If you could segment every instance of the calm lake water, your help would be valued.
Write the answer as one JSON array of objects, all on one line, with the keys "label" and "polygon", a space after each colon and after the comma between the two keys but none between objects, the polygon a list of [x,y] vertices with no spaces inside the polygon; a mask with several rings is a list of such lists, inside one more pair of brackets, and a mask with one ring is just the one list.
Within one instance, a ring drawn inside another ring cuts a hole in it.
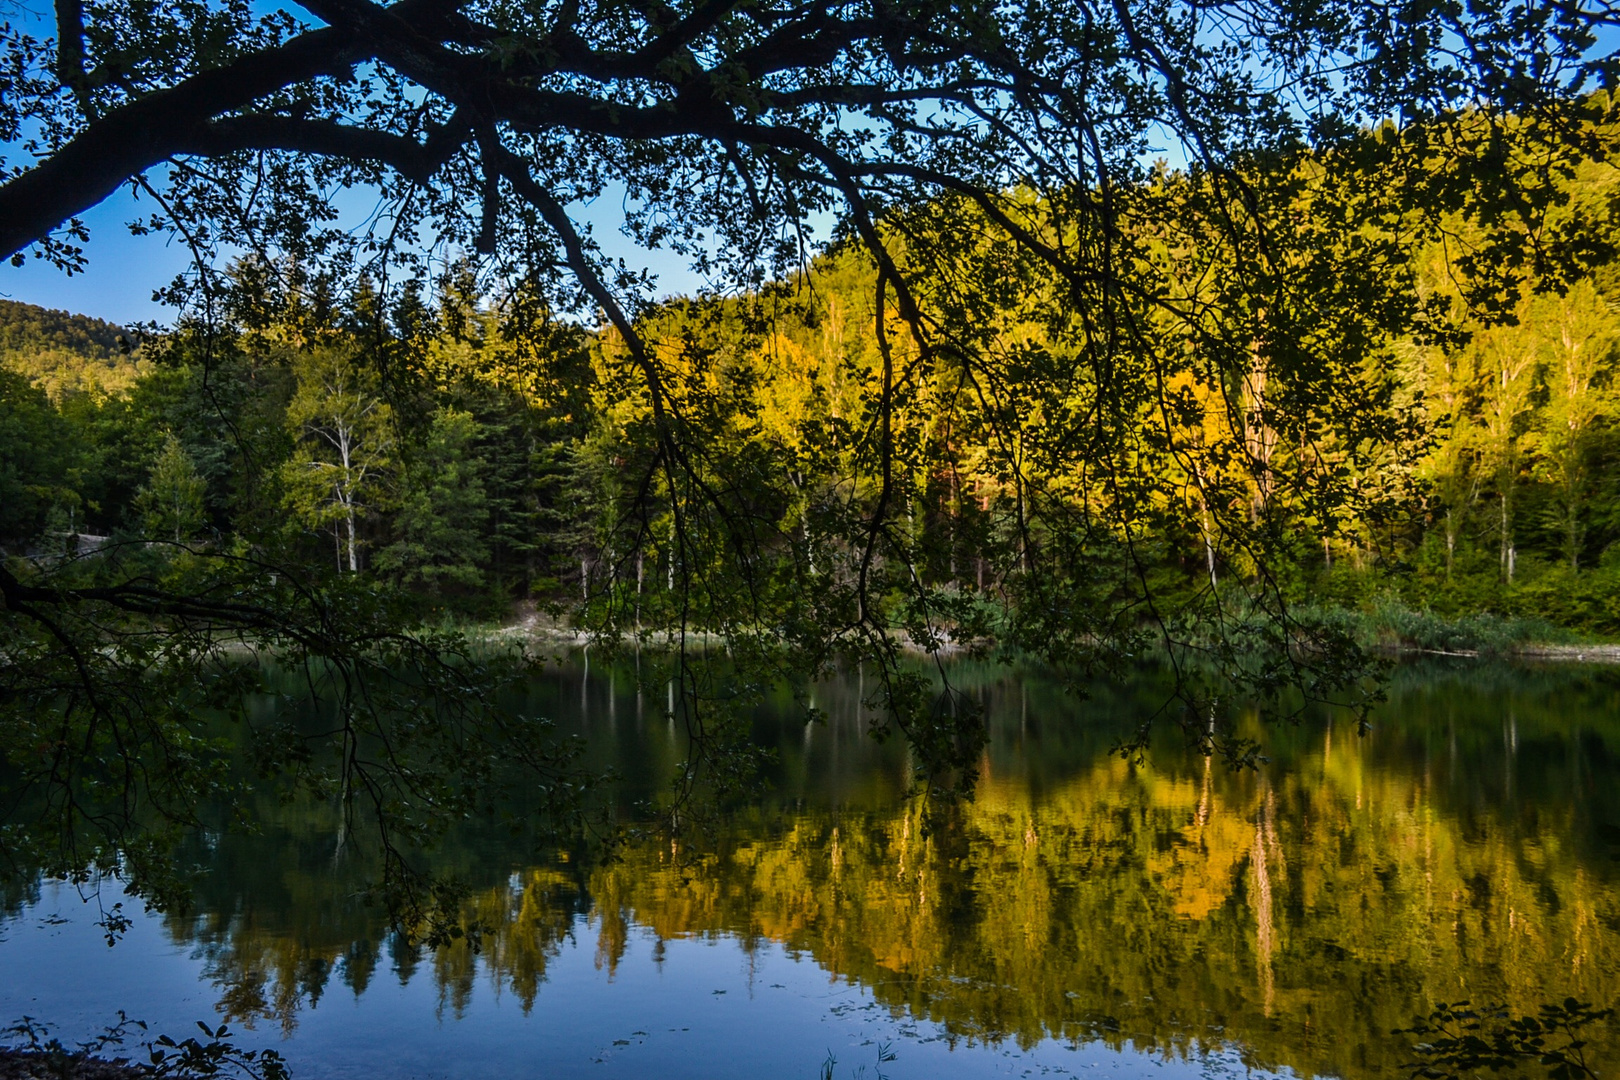
[{"label": "calm lake water", "polygon": [[[865,737],[858,674],[815,690],[826,723],[805,726],[785,708],[760,720],[759,739],[778,752],[772,792],[703,846],[635,842],[607,866],[541,854],[498,829],[457,836],[439,858],[478,886],[470,907],[492,931],[476,955],[464,943],[432,952],[405,947],[358,897],[359,875],[335,855],[333,821],[319,810],[266,807],[264,835],[204,837],[194,853],[203,875],[197,909],[186,915],[144,914],[111,949],[94,923],[111,890],[87,905],[73,887],[45,882],[0,920],[0,1023],[36,1016],[68,1039],[87,1037],[124,1011],[178,1037],[224,1016],[244,1045],[277,1047],[299,1080],[327,1077],[817,1077],[831,1056],[834,1077],[1204,1075],[1395,1076],[1412,1039],[1390,1034],[1439,1001],[1504,1001],[1523,1011],[1568,995],[1610,1006],[1620,993],[1620,669],[1404,667],[1369,736],[1326,714],[1293,727],[1253,728],[1269,759],[1257,772],[1234,772],[1169,740],[1139,767],[1108,751],[1156,699],[1151,681],[1104,689],[1080,705],[1043,680],[963,667],[958,673],[987,706],[992,735],[976,799],[943,809],[904,799],[905,748]],[[625,677],[568,667],[535,679],[527,706],[589,735],[595,763],[616,765],[630,799],[656,790],[682,752],[664,705]],[[1602,1050],[1600,1068],[1620,1067],[1620,1050]],[[1595,1041],[1620,1045],[1613,1027]]]}]

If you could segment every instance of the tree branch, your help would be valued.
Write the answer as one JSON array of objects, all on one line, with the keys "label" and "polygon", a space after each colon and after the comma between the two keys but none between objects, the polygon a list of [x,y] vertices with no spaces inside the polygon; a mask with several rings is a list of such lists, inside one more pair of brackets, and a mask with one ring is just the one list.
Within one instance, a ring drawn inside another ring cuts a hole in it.
[{"label": "tree branch", "polygon": [[56,75],[61,84],[72,92],[87,115],[90,110],[87,76],[84,67],[84,33],[82,0],[56,0],[57,42]]},{"label": "tree branch", "polygon": [[177,146],[173,154],[212,157],[244,150],[278,150],[385,164],[405,178],[419,184],[428,184],[436,173],[466,142],[467,129],[450,126],[436,130],[423,144],[406,137],[328,120],[312,120],[269,114],[222,118],[204,125]]},{"label": "tree branch", "polygon": [[206,137],[206,125],[220,114],[241,108],[282,87],[323,74],[346,71],[366,57],[366,49],[348,32],[329,29],[308,32],[285,44],[256,53],[227,66],[201,73],[115,110],[97,120],[38,165],[0,187],[0,259],[21,252],[72,217],[98,204],[131,178],[186,150],[185,142]]}]

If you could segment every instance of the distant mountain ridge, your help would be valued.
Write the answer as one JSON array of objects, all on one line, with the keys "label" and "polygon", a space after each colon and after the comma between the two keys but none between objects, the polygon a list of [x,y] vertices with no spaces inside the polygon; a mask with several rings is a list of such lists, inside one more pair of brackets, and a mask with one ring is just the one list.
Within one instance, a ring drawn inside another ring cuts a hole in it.
[{"label": "distant mountain ridge", "polygon": [[0,300],[0,365],[24,375],[55,399],[76,392],[119,394],[131,387],[143,369],[133,345],[133,336],[122,326],[89,316],[15,301]]}]

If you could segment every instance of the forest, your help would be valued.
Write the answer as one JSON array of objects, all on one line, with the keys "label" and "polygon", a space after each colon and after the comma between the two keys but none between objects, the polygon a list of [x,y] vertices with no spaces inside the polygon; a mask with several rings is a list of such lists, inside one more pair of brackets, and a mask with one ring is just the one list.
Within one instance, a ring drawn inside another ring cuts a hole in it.
[{"label": "forest", "polygon": [[[1139,190],[1139,280],[1151,274],[1207,307],[1171,319],[1142,306],[1140,326],[1163,369],[1122,391],[1079,376],[1070,341],[1078,318],[1058,282],[1000,243],[978,209],[946,199],[911,209],[900,257],[923,265],[946,247],[971,270],[918,299],[933,319],[974,318],[1003,364],[995,379],[907,339],[897,315],[887,336],[873,319],[880,271],[861,244],[833,243],[800,274],[724,298],[668,299],[636,321],[704,457],[671,471],[636,361],[612,324],[562,316],[520,289],[489,293],[465,260],[386,298],[366,281],[346,292],[307,268],[241,259],[229,270],[223,316],[141,336],[90,318],[9,303],[0,309],[0,537],[8,554],[41,560],[105,550],[159,565],[201,551],[251,551],[314,579],[348,574],[405,598],[418,618],[500,623],[537,608],[556,623],[631,634],[679,624],[713,631],[737,622],[738,597],[717,584],[691,590],[724,530],[694,511],[699,487],[772,559],[836,579],[862,573],[860,529],[880,499],[894,499],[902,570],[891,570],[884,621],[913,629],[918,596],[931,597],[933,623],[964,640],[1051,639],[1055,604],[1094,604],[1113,633],[1266,581],[1298,609],[1334,613],[1374,640],[1441,648],[1620,633],[1620,254],[1620,185],[1602,152],[1615,132],[1607,99],[1592,100],[1583,150],[1532,162],[1554,194],[1540,233],[1507,223],[1493,239],[1519,261],[1509,281],[1478,261],[1478,205],[1426,242],[1409,244],[1408,209],[1369,196],[1377,166],[1307,156],[1281,173],[1300,237],[1345,245],[1336,262],[1383,280],[1337,277],[1330,318],[1276,320],[1317,340],[1269,339],[1265,310],[1232,311],[1219,260],[1175,211],[1208,196],[1196,175],[1164,167]],[[1030,585],[1033,555],[1075,542],[1098,552],[1092,580]],[[1334,416],[1300,414],[1300,379],[1330,379]],[[891,485],[870,466],[875,416],[897,452]],[[1078,536],[1063,536],[1035,512],[1044,500],[1086,520]],[[1118,427],[1086,434],[1086,416],[1107,393]],[[758,600],[753,615],[792,623],[796,599]],[[1357,287],[1401,318],[1357,312]],[[902,392],[884,396],[883,365],[899,370]],[[1250,341],[1236,363],[1211,342]],[[1111,441],[1112,473],[1085,440]],[[1318,358],[1309,373],[1290,349]]]}]

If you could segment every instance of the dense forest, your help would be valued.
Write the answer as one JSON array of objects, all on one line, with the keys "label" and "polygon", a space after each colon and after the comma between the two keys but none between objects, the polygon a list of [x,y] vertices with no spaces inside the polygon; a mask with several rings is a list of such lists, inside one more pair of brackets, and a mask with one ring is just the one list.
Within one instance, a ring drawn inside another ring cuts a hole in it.
[{"label": "dense forest", "polygon": [[121,394],[127,392],[143,371],[133,345],[137,336],[123,328],[96,318],[0,299],[0,366],[26,375],[55,401],[68,394]]},{"label": "dense forest", "polygon": [[[1082,434],[1091,388],[1063,382],[1063,291],[999,249],[974,209],[945,202],[915,212],[938,217],[937,242],[987,272],[918,299],[940,319],[972,316],[1027,383],[990,384],[872,319],[880,272],[858,245],[833,245],[800,277],[726,299],[672,299],[637,321],[689,429],[703,432],[707,458],[679,474],[723,489],[771,549],[835,576],[852,565],[849,518],[883,497],[902,500],[906,578],[931,588],[945,624],[1017,637],[1009,610],[1051,602],[1019,581],[1033,548],[1069,540],[1039,534],[1033,503],[1064,500],[1099,522],[1085,543],[1131,549],[1130,571],[1152,577],[1152,596],[1219,596],[1223,583],[1265,572],[1292,602],[1368,617],[1391,633],[1445,643],[1451,622],[1490,615],[1529,620],[1518,632],[1620,634],[1620,260],[1614,256],[1615,170],[1591,156],[1549,170],[1560,196],[1543,235],[1523,235],[1524,265],[1509,289],[1470,259],[1465,223],[1448,240],[1403,249],[1399,216],[1371,204],[1354,242],[1398,253],[1407,332],[1380,336],[1377,320],[1322,322],[1317,342],[1268,341],[1265,310],[1233,311],[1198,236],[1166,229],[1143,244],[1162,277],[1208,305],[1206,316],[1142,320],[1158,354],[1178,357],[1166,379],[1144,380],[1125,451],[1135,476],[1101,475]],[[0,306],[0,540],[11,554],[44,557],[132,540],[158,561],[184,549],[253,550],[313,574],[358,574],[402,589],[420,608],[497,620],[523,600],[570,605],[586,624],[642,628],[675,619],[722,625],[735,598],[686,589],[703,523],[686,514],[631,354],[617,331],[558,318],[527,296],[482,294],[468,265],[449,265],[432,288],[337,297],[319,276],[245,260],[231,271],[229,315],[143,339],[92,319],[10,303]],[[1361,335],[1337,369],[1343,413],[1331,423],[1293,413],[1283,369],[1293,348],[1333,355],[1337,336]],[[1311,217],[1355,211],[1357,183],[1307,158],[1290,177],[1301,236],[1346,234]],[[899,473],[882,485],[861,464],[883,365],[900,368],[902,393],[880,404]],[[1195,178],[1167,171],[1137,198],[1156,207],[1142,221],[1174,220],[1164,205],[1202,197]],[[1537,257],[1560,228],[1584,245],[1574,273]],[[1253,342],[1236,365],[1197,338],[1197,318],[1226,320],[1209,338]],[[1104,554],[1098,581],[1060,583],[1075,597],[1119,594]],[[1288,565],[1256,563],[1249,544],[1281,537]],[[927,263],[912,227],[902,257]],[[895,588],[895,624],[910,601]]]}]

